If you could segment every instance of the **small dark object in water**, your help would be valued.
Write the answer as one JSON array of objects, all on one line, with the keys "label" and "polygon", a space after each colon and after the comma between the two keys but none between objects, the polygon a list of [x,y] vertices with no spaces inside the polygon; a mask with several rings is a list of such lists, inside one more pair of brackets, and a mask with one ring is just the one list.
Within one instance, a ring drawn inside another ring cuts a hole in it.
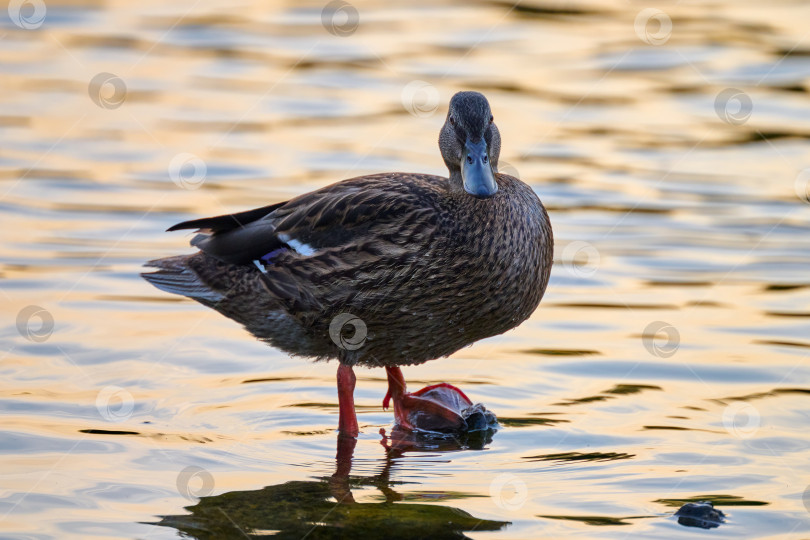
[{"label": "small dark object in water", "polygon": [[697,527],[705,529],[717,528],[720,524],[725,523],[725,516],[722,511],[714,508],[712,502],[708,501],[700,501],[696,503],[691,502],[683,505],[675,514],[678,519],[679,524],[690,527]]}]

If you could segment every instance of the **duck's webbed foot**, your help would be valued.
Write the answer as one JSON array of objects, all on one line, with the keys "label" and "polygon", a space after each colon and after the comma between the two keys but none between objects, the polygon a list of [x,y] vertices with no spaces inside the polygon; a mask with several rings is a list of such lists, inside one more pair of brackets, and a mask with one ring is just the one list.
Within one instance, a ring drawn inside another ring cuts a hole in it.
[{"label": "duck's webbed foot", "polygon": [[428,386],[412,393],[406,392],[406,385],[400,367],[386,367],[389,385],[388,391],[383,401],[383,408],[387,409],[393,399],[395,420],[398,425],[406,429],[445,432],[454,432],[467,429],[467,423],[463,413],[473,405],[471,400],[458,388],[447,383],[441,383]]}]

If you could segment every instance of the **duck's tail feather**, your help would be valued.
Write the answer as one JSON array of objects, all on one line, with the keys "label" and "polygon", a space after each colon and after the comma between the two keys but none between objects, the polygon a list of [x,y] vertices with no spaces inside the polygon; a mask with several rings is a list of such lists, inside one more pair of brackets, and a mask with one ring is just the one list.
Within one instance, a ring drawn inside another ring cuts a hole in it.
[{"label": "duck's tail feather", "polygon": [[225,299],[224,295],[212,289],[189,267],[187,263],[189,256],[180,256],[154,260],[146,263],[146,267],[159,268],[154,272],[142,273],[141,276],[157,288],[166,292],[186,296],[206,304],[215,304]]}]

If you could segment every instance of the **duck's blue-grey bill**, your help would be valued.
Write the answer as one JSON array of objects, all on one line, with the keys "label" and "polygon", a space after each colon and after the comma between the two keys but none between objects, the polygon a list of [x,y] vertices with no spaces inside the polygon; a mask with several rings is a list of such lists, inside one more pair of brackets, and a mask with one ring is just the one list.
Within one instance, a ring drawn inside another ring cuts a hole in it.
[{"label": "duck's blue-grey bill", "polygon": [[473,196],[481,198],[486,198],[495,194],[498,190],[498,186],[495,180],[488,153],[488,149],[485,141],[483,137],[477,142],[472,142],[468,138],[462,155],[461,172],[465,191]]}]

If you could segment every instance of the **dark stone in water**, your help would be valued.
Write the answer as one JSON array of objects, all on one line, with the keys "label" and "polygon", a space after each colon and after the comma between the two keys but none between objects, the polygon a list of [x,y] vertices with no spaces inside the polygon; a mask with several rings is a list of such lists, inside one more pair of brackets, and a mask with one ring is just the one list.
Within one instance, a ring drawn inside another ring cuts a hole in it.
[{"label": "dark stone in water", "polygon": [[678,518],[678,523],[685,526],[707,529],[717,528],[720,524],[725,523],[725,516],[722,511],[714,508],[712,502],[708,501],[700,501],[696,503],[691,502],[683,505],[674,515]]}]

